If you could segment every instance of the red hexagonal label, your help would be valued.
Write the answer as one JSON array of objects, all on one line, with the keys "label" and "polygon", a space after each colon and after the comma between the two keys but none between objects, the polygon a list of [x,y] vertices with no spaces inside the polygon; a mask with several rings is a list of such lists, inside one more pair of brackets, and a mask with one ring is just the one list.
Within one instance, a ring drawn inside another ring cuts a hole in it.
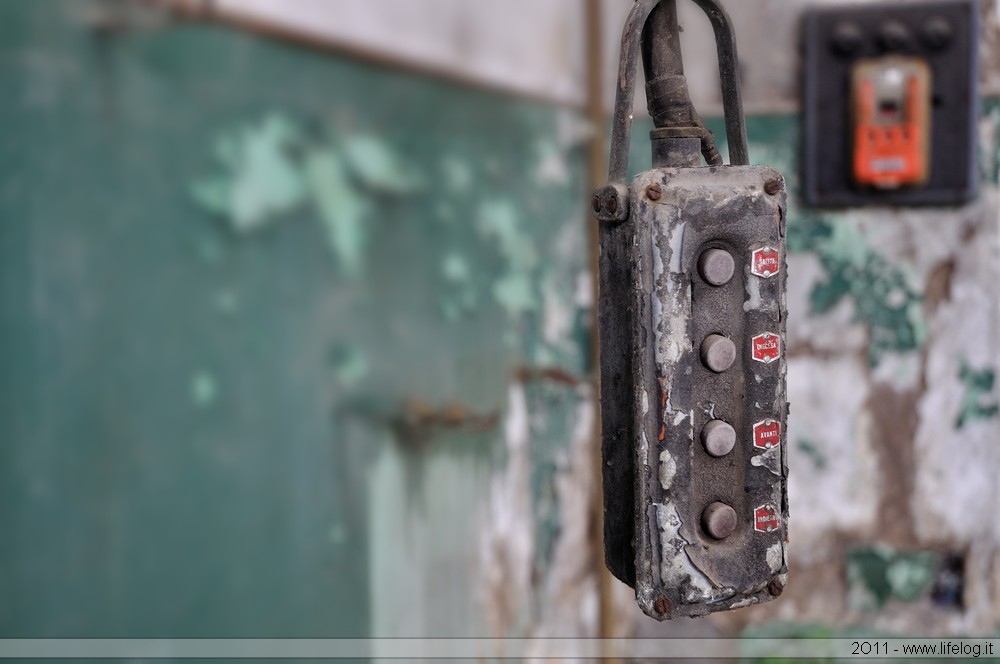
[{"label": "red hexagonal label", "polygon": [[751,270],[752,274],[765,278],[769,278],[779,273],[780,269],[780,255],[777,249],[770,247],[764,247],[753,252]]},{"label": "red hexagonal label", "polygon": [[754,360],[762,363],[769,364],[779,359],[781,354],[781,339],[778,335],[770,333],[765,333],[752,338],[752,356]]},{"label": "red hexagonal label", "polygon": [[769,504],[758,507],[754,511],[754,529],[759,532],[766,533],[774,532],[780,528],[781,522],[780,516],[776,508]]},{"label": "red hexagonal label", "polygon": [[766,450],[780,445],[781,427],[780,421],[769,419],[754,425],[753,430],[754,437],[753,444],[755,448]]}]

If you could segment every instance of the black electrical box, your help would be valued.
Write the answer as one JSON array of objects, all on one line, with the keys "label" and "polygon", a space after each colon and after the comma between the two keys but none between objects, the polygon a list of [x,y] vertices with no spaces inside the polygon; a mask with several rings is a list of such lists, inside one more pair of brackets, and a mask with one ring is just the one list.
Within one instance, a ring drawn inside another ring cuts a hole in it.
[{"label": "black electrical box", "polygon": [[889,2],[883,4],[816,9],[806,15],[804,26],[804,96],[805,116],[803,192],[807,204],[824,207],[879,205],[957,205],[973,199],[977,190],[978,47],[979,7],[975,0],[954,0],[933,3]]}]

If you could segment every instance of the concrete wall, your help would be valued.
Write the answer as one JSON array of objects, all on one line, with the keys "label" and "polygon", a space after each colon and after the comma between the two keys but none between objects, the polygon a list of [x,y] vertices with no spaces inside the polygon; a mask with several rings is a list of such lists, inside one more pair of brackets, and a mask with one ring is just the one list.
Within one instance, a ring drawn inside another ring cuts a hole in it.
[{"label": "concrete wall", "polygon": [[[461,0],[427,0],[417,3],[400,0],[357,2],[348,0],[165,0],[169,3],[258,21],[363,53],[566,104],[581,106],[586,102],[585,38],[586,0],[513,0],[501,3]],[[798,26],[803,10],[816,5],[863,4],[872,0],[728,0],[725,4],[737,27],[743,66],[745,102],[750,113],[769,113],[792,110],[798,107]],[[694,100],[708,115],[721,109],[714,46],[707,21],[693,3],[681,1],[681,8],[685,39],[686,59]],[[628,0],[602,0],[604,79],[613,82],[617,71],[621,27],[633,3]],[[985,62],[997,62],[998,35],[997,0],[983,0]],[[982,72],[986,90],[1000,95],[1000,70],[987,67]],[[607,107],[613,103],[613,85],[608,85]],[[646,113],[641,98],[636,108],[640,117]]]}]

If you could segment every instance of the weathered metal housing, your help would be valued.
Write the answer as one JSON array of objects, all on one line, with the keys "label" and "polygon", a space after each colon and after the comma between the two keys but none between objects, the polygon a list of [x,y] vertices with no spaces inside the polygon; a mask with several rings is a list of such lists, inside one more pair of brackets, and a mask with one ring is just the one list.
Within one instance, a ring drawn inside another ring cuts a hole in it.
[{"label": "weathered metal housing", "polygon": [[[786,195],[783,177],[771,168],[750,165],[740,90],[738,59],[732,22],[717,0],[694,0],[708,15],[717,37],[731,166],[725,166],[711,136],[689,101],[681,60],[675,0],[637,0],[624,29],[608,185],[595,192],[594,211],[600,223],[600,295],[599,299],[605,547],[607,565],[614,575],[635,589],[638,603],[647,614],[660,620],[745,607],[782,594],[787,578],[786,358],[784,344],[786,325]],[[647,81],[647,101],[656,127],[651,134],[654,168],[626,184],[632,97],[640,52]]]},{"label": "weathered metal housing", "polygon": [[[784,353],[767,364],[753,359],[752,339],[767,332],[785,339],[785,196],[781,175],[767,167],[656,168],[637,177],[631,188],[632,221],[602,231],[601,304],[603,445],[607,560],[612,573],[635,588],[639,605],[652,617],[696,616],[762,602],[781,592],[786,579],[787,470],[785,436],[787,417]],[[698,344],[713,333],[730,338],[739,350],[734,366],[717,374],[701,363]],[[707,283],[698,272],[698,257],[712,248],[724,249],[736,258],[736,275],[723,287]],[[737,530],[722,542],[709,536],[701,522],[702,511],[716,500],[734,508],[739,518]],[[721,459],[709,455],[699,435],[709,421],[726,420],[737,432],[737,446]],[[753,252],[765,247],[777,249],[781,268],[769,278],[754,274]],[[780,442],[765,449],[755,448],[754,425],[769,420],[780,422]],[[755,509],[772,505],[780,516],[780,527],[765,533],[755,529]]]}]

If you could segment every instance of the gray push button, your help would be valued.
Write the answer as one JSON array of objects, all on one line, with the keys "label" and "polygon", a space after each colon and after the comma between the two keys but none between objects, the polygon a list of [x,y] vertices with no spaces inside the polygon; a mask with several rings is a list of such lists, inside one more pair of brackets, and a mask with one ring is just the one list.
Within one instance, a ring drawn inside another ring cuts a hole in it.
[{"label": "gray push button", "polygon": [[731,507],[721,502],[715,502],[708,506],[705,510],[702,517],[704,527],[707,533],[715,539],[720,540],[726,539],[735,532],[738,522],[738,517],[735,510]]},{"label": "gray push button", "polygon": [[729,339],[720,335],[711,335],[704,340],[701,349],[701,358],[706,367],[717,373],[721,373],[731,368],[735,362],[737,355],[736,345]]},{"label": "gray push button", "polygon": [[699,272],[705,281],[714,286],[721,286],[727,284],[734,276],[736,267],[735,260],[729,252],[721,249],[710,249],[702,253],[699,262]]},{"label": "gray push button", "polygon": [[707,452],[714,457],[722,457],[727,455],[734,449],[737,437],[735,429],[729,424],[720,420],[712,420],[704,428],[702,432],[702,442]]}]

